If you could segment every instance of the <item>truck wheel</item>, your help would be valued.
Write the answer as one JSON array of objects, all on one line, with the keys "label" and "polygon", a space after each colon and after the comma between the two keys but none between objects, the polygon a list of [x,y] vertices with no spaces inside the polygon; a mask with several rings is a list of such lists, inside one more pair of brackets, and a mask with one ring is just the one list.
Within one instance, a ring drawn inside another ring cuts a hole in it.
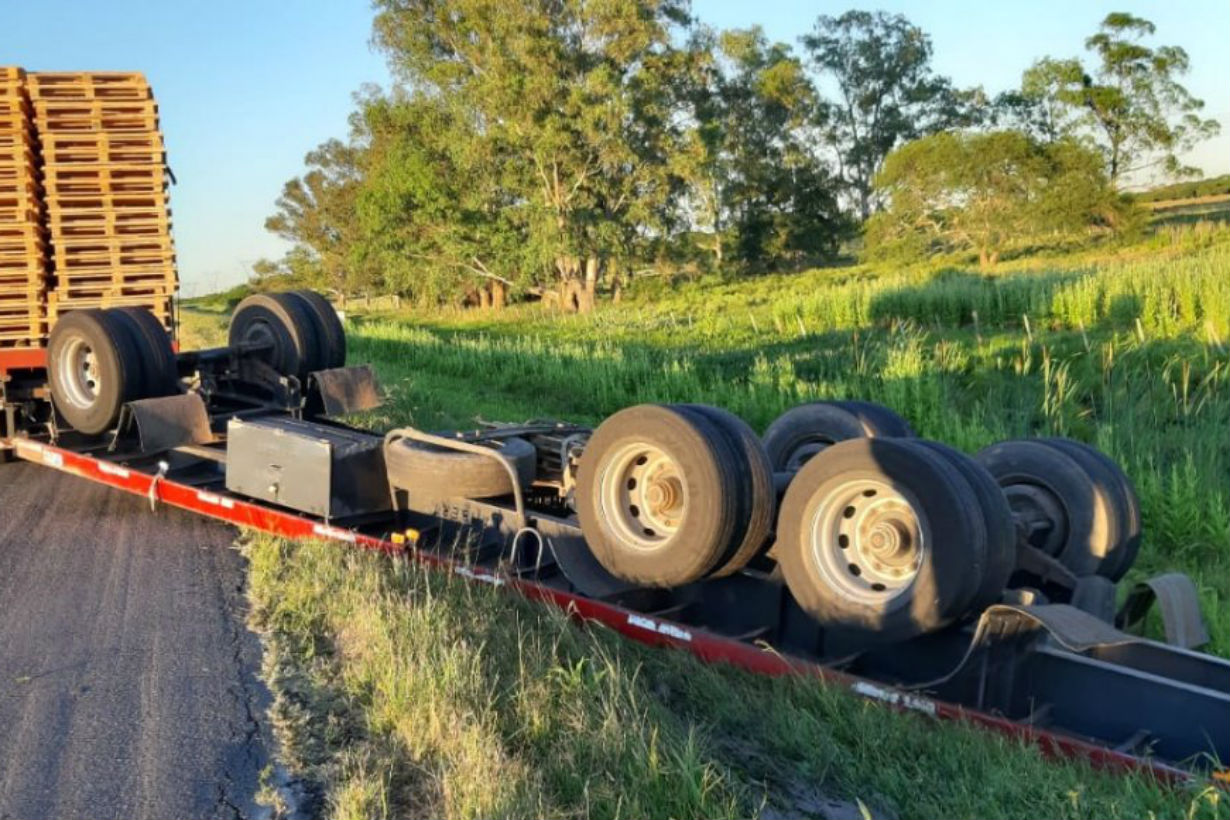
[{"label": "truck wheel", "polygon": [[629,582],[656,587],[675,587],[699,580],[737,552],[747,525],[741,520],[739,492],[742,486],[735,461],[722,431],[702,414],[663,405],[641,405],[622,410],[603,422],[588,441],[578,467],[576,502],[582,532],[594,555],[608,572]]},{"label": "truck wheel", "polygon": [[259,343],[269,345],[269,349],[262,355],[265,361],[282,376],[293,376],[303,382],[308,373],[321,368],[320,341],[317,337],[315,322],[302,301],[287,294],[257,294],[245,298],[237,307],[232,316],[229,333],[229,344],[233,346]]},{"label": "truck wheel", "polygon": [[48,351],[48,370],[53,403],[66,422],[77,431],[89,435],[101,434],[115,425],[123,403],[139,398],[143,387],[142,359],[126,323],[117,316],[98,309],[70,311],[57,321],[50,335]]},{"label": "truck wheel", "polygon": [[915,433],[906,420],[890,408],[877,403],[858,400],[840,400],[832,403],[854,414],[862,423],[869,436],[882,437],[914,438]]},{"label": "truck wheel", "polygon": [[1016,519],[1026,527],[1030,544],[1055,557],[1077,575],[1093,575],[1110,554],[1117,540],[1113,503],[1108,493],[1098,488],[1086,470],[1070,455],[1039,440],[1011,440],[988,446],[975,455],[975,459],[989,471],[1003,490]]},{"label": "truck wheel", "polygon": [[763,443],[774,471],[781,472],[797,471],[810,459],[827,447],[844,440],[866,437],[868,432],[856,414],[834,402],[814,402],[795,407],[782,414],[769,425],[763,436]]},{"label": "truck wheel", "polygon": [[963,475],[978,501],[983,516],[987,537],[987,554],[983,579],[971,605],[972,611],[980,611],[1000,600],[1016,563],[1016,529],[1011,509],[1004,494],[991,474],[968,455],[940,442],[917,439],[915,445],[929,449],[941,455]]},{"label": "truck wheel", "polygon": [[314,320],[321,346],[321,369],[341,368],[346,364],[346,339],[344,329],[336,310],[321,294],[311,290],[295,290],[286,294],[300,300],[303,305]]},{"label": "truck wheel", "polygon": [[736,474],[742,479],[743,488],[737,493],[748,509],[740,510],[745,524],[742,538],[732,541],[733,551],[720,562],[717,569],[710,573],[710,577],[723,577],[736,573],[761,551],[767,548],[776,512],[776,496],[772,469],[762,443],[755,433],[741,418],[721,408],[704,405],[675,405],[681,408],[699,414],[725,433],[734,452]]},{"label": "truck wheel", "polygon": [[900,641],[940,629],[965,614],[982,581],[982,561],[986,553],[981,512],[966,479],[940,455],[902,440],[867,438],[836,443],[808,462],[791,483],[782,502],[775,552],[788,587],[798,604],[825,626],[852,632],[870,643]]},{"label": "truck wheel", "polygon": [[[414,490],[420,488],[434,496],[480,499],[511,495],[514,490],[509,475],[503,466],[494,459],[474,453],[459,451],[407,439],[394,438],[386,443],[384,449],[388,478],[393,488]],[[484,443],[511,461],[521,486],[528,487],[535,479],[537,454],[534,446],[524,439],[513,437]]]},{"label": "truck wheel", "polygon": [[178,374],[175,354],[169,334],[158,319],[147,309],[136,307],[126,307],[107,310],[106,312],[117,316],[127,327],[140,353],[144,382],[141,398],[154,398],[172,395],[178,392]]},{"label": "truck wheel", "polygon": [[1096,448],[1079,441],[1057,437],[1040,439],[1041,442],[1070,456],[1089,474],[1100,494],[1104,494],[1111,508],[1114,521],[1115,541],[1106,559],[1099,565],[1098,573],[1112,581],[1120,581],[1134,562],[1141,543],[1141,515],[1138,497],[1130,480],[1115,462]]}]

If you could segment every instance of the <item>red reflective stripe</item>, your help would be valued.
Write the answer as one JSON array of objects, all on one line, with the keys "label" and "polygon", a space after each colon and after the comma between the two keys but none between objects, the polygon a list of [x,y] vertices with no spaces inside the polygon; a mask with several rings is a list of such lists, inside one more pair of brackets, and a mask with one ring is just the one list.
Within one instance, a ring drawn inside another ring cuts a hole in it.
[{"label": "red reflective stripe", "polygon": [[763,675],[802,674],[812,676],[899,711],[923,712],[941,719],[963,721],[1035,744],[1049,757],[1085,760],[1099,769],[1150,773],[1163,783],[1175,784],[1188,781],[1193,776],[1175,767],[968,708],[903,691],[876,682],[685,625],[646,616],[614,605],[578,596],[527,580],[493,575],[429,553],[405,550],[389,541],[330,528],[309,519],[242,500],[203,491],[131,470],[126,475],[110,463],[55,447],[18,440],[18,457],[145,497],[156,481],[154,496],[159,502],[234,524],[297,540],[337,540],[393,554],[402,553],[425,565],[456,572],[472,580],[510,587],[525,597],[561,608],[575,619],[600,622],[627,637],[649,645],[682,648],[706,662],[721,662]]}]

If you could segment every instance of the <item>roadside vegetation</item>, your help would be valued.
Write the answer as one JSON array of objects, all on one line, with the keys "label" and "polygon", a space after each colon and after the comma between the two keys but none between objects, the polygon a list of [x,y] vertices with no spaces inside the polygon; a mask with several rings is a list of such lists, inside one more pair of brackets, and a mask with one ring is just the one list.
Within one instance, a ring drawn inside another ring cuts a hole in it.
[{"label": "roadside vegetation", "polygon": [[293,544],[260,538],[248,544],[254,623],[265,635],[265,674],[276,695],[271,712],[286,767],[307,786],[309,812],[333,818],[483,817],[868,817],[1227,818],[1230,810],[1215,787],[1166,789],[1141,776],[1111,776],[1077,764],[1046,761],[1036,749],[974,729],[892,712],[811,680],[758,678],[729,668],[703,665],[686,654],[643,648],[606,630],[572,624],[561,612],[387,556],[359,553],[331,544]]}]

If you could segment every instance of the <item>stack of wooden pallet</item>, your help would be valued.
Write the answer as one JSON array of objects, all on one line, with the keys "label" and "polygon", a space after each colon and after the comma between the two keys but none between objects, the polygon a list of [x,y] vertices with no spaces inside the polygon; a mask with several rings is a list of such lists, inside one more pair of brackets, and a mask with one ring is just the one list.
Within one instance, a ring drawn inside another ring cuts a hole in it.
[{"label": "stack of wooden pallet", "polygon": [[0,67],[0,347],[31,347],[39,345],[48,331],[44,298],[48,264],[46,237],[43,226],[42,193],[38,171],[37,154],[38,150],[25,72],[18,68]]},{"label": "stack of wooden pallet", "polygon": [[91,307],[146,306],[169,328],[172,321],[172,300],[177,284],[175,257],[170,232],[164,145],[159,127],[157,106],[144,76],[138,73],[100,72],[64,73],[32,72],[27,76],[35,123],[42,144],[43,180],[54,283],[47,300],[51,319],[68,310]]}]

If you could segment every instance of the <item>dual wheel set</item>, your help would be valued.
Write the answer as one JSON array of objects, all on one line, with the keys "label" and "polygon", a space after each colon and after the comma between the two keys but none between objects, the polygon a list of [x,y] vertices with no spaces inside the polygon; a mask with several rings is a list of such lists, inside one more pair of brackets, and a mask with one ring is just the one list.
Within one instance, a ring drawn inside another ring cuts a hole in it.
[{"label": "dual wheel set", "polygon": [[[48,348],[48,375],[53,404],[68,427],[90,436],[103,433],[115,427],[124,403],[181,393],[177,356],[169,332],[151,312],[141,307],[75,310],[60,318],[51,331]],[[281,376],[297,378],[302,385],[310,372],[343,366],[346,354],[344,331],[335,311],[321,295],[305,290],[274,294],[261,294],[245,298],[235,310],[230,324],[229,347],[236,351],[249,351]]]},{"label": "dual wheel set", "polygon": [[798,604],[826,626],[892,641],[938,630],[998,602],[1016,577],[1022,550],[1038,551],[1073,576],[1100,576],[1114,582],[1131,566],[1140,540],[1140,510],[1130,482],[1113,462],[1089,446],[1067,439],[1036,439],[1001,442],[970,457],[942,443],[915,438],[907,423],[887,407],[865,402],[816,402],[786,411],[759,438],[742,420],[724,410],[700,405],[640,405],[620,411],[601,424],[587,442],[577,470],[575,504],[583,533],[595,557],[613,576],[645,586],[672,587],[735,573],[749,565],[779,572]]}]

